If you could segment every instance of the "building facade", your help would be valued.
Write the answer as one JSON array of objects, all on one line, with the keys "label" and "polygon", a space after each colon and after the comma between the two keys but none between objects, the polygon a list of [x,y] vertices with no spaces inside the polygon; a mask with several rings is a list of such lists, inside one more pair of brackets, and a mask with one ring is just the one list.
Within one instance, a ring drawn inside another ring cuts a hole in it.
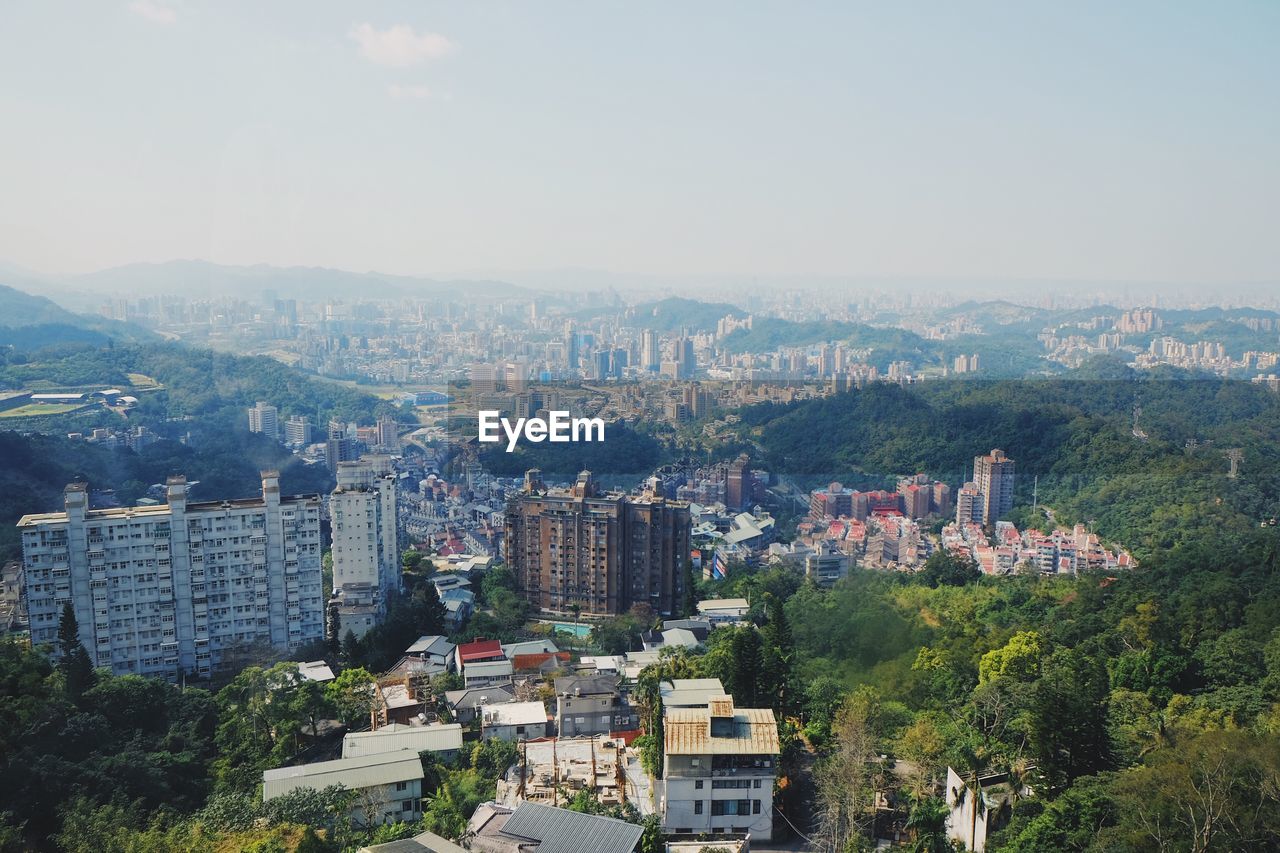
[{"label": "building facade", "polygon": [[1015,464],[1002,450],[993,449],[988,455],[975,457],[973,481],[981,495],[982,505],[982,524],[993,524],[1002,516],[1010,511],[1013,505],[1015,478]]},{"label": "building facade", "polygon": [[770,841],[773,821],[773,789],[780,749],[775,718],[772,709],[736,709],[731,696],[711,697],[706,707],[668,708],[664,718],[664,796],[662,802],[662,820],[665,831],[680,834],[733,832],[750,833],[752,840]]},{"label": "building facade", "polygon": [[349,629],[360,638],[384,615],[388,596],[400,590],[401,575],[395,476],[388,470],[382,470],[376,458],[338,463],[337,484],[330,496],[329,507],[332,528],[333,590],[343,633]]},{"label": "building facade", "polygon": [[506,514],[506,558],[520,588],[531,605],[548,612],[569,613],[576,607],[586,614],[616,615],[641,602],[661,613],[672,613],[685,593],[690,550],[690,513],[686,504],[666,500],[651,489],[639,496],[600,493],[589,472],[583,472],[569,490],[548,490],[541,481],[540,471],[528,471],[523,493],[509,503]]},{"label": "building facade", "polygon": [[249,430],[253,433],[261,433],[275,440],[279,440],[281,436],[278,412],[278,408],[263,401],[258,401],[254,406],[248,410]]},{"label": "building facade", "polygon": [[208,677],[236,648],[264,642],[283,652],[324,637],[324,596],[321,576],[320,499],[317,495],[281,497],[277,472],[267,471],[262,474],[262,497],[233,501],[188,502],[185,477],[169,478],[166,504],[90,510],[85,483],[66,487],[63,512],[23,516],[19,523],[33,644],[55,643],[63,605],[71,601],[80,627],[80,638],[96,667],[110,667],[115,674],[136,674],[174,679],[182,672]]}]

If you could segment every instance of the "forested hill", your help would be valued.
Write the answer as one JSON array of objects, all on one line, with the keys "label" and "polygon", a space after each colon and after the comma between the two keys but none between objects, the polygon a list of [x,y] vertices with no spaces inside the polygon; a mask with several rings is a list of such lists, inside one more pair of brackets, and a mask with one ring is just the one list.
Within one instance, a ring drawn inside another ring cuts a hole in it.
[{"label": "forested hill", "polygon": [[[0,284],[0,346],[12,346],[22,351],[69,343],[82,343],[105,345],[112,339],[131,342],[156,340],[157,336],[147,330],[132,324],[118,322],[95,316],[77,314],[63,308],[44,296]],[[30,290],[38,287],[38,282],[25,284]]]},{"label": "forested hill", "polygon": [[[956,486],[969,477],[973,457],[998,446],[1018,462],[1018,503],[1030,504],[1034,478],[1039,477],[1039,499],[1057,509],[1062,520],[1092,521],[1102,535],[1127,545],[1141,558],[1227,530],[1239,532],[1280,515],[1280,397],[1263,387],[1241,382],[1156,372],[1117,379],[1070,379],[928,382],[907,388],[877,383],[859,391],[785,405],[765,404],[742,410],[742,428],[763,450],[765,464],[773,471],[815,484],[867,474],[886,477],[922,471]],[[1244,457],[1238,479],[1229,479],[1224,450],[1241,447]],[[1133,435],[1134,408],[1140,408],[1139,428],[1146,440]]]}]

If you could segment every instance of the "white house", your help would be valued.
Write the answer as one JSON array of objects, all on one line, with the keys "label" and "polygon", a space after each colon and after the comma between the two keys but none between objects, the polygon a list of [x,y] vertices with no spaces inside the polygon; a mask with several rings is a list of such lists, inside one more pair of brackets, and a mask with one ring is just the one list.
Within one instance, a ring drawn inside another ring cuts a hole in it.
[{"label": "white house", "polygon": [[513,702],[483,707],[480,710],[482,717],[482,735],[484,739],[497,738],[515,742],[521,740],[541,738],[547,736],[548,715],[545,707],[541,701],[528,701],[526,702]]},{"label": "white house", "polygon": [[710,599],[699,602],[697,606],[699,614],[715,625],[736,623],[745,619],[750,609],[748,601],[744,598],[729,598],[727,599]]},{"label": "white house", "polygon": [[663,827],[669,832],[683,835],[695,833],[750,833],[752,839],[770,840],[773,820],[773,788],[780,747],[775,718],[772,709],[736,709],[730,695],[710,699],[707,707],[667,708],[664,719],[664,796],[662,804]]}]

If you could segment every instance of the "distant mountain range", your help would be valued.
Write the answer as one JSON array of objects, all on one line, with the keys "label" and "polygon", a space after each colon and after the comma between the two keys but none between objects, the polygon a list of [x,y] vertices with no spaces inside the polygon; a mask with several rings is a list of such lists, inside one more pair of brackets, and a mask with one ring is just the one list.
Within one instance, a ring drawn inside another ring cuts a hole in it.
[{"label": "distant mountain range", "polygon": [[355,272],[320,267],[230,266],[199,260],[175,260],[161,263],[138,263],[79,275],[46,279],[47,291],[66,303],[98,302],[106,294],[125,294],[138,297],[178,294],[196,298],[229,295],[255,300],[270,292],[280,299],[308,299],[399,298],[474,295],[478,298],[501,298],[531,294],[528,290],[502,281],[486,280],[446,280],[368,272]]}]

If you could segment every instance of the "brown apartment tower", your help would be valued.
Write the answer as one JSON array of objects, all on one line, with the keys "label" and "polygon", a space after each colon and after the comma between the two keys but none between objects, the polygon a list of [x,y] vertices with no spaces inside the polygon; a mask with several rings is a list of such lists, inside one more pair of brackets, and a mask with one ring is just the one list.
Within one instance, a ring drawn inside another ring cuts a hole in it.
[{"label": "brown apartment tower", "polygon": [[690,553],[690,514],[687,504],[667,500],[650,489],[639,495],[601,492],[588,471],[583,471],[570,489],[546,489],[538,470],[527,471],[523,492],[509,502],[506,513],[506,561],[528,603],[542,611],[568,613],[576,606],[585,614],[617,615],[642,602],[665,614],[674,613],[683,598]]}]

